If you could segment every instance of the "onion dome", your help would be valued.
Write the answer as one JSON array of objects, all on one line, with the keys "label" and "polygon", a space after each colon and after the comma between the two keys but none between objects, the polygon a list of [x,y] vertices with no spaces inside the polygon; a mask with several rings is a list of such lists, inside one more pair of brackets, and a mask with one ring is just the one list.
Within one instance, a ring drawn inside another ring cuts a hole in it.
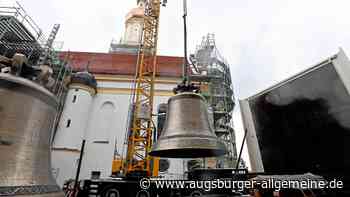
[{"label": "onion dome", "polygon": [[98,88],[97,87],[97,83],[95,77],[90,73],[86,71],[82,71],[84,72],[79,72],[72,74],[71,81],[71,83],[76,83],[85,85],[93,88],[94,89]]}]

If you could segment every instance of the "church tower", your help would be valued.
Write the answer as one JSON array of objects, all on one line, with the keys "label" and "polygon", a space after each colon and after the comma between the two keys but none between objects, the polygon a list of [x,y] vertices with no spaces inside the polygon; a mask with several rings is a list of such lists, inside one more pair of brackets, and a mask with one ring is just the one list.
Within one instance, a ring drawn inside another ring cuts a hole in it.
[{"label": "church tower", "polygon": [[144,12],[146,1],[147,0],[137,0],[137,7],[130,10],[126,16],[125,19],[125,29],[123,38],[121,39],[119,43],[112,42],[110,46],[110,51],[108,52],[115,53],[115,52],[122,53],[137,53],[138,48],[140,43],[142,33]]},{"label": "church tower", "polygon": [[144,12],[145,0],[138,0],[138,6],[137,8],[133,8],[126,16],[125,21],[125,29],[124,36],[122,42],[122,44],[131,45],[139,45],[143,26],[143,20]]},{"label": "church tower", "polygon": [[52,165],[54,177],[55,177],[58,184],[61,185],[69,178],[73,178],[77,168],[81,147],[82,140],[86,137],[87,125],[91,111],[93,100],[97,92],[97,82],[94,76],[86,70],[86,71],[73,74],[70,82],[64,108],[62,112],[52,147]]}]

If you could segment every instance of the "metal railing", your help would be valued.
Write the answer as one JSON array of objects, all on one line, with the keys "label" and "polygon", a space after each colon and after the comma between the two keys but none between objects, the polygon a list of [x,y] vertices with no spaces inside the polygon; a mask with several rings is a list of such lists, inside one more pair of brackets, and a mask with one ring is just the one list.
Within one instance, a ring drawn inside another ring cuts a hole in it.
[{"label": "metal railing", "polygon": [[5,16],[11,16],[15,18],[18,21],[25,26],[35,39],[41,44],[45,44],[46,39],[44,34],[40,27],[37,24],[27,13],[21,5],[16,0],[16,5],[14,6],[0,6],[0,15]]}]

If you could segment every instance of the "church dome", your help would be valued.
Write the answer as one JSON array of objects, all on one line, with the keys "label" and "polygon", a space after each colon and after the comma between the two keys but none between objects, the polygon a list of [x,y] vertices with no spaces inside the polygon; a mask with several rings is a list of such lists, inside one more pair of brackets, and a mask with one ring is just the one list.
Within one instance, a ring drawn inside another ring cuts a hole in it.
[{"label": "church dome", "polygon": [[71,79],[71,83],[77,83],[81,84],[86,85],[95,89],[96,89],[97,85],[96,79],[95,78],[91,73],[84,71],[82,72],[78,72],[72,75]]},{"label": "church dome", "polygon": [[144,8],[142,7],[139,7],[131,9],[127,15],[126,16],[126,20],[127,22],[130,18],[139,17],[137,18],[142,18],[144,15]]}]

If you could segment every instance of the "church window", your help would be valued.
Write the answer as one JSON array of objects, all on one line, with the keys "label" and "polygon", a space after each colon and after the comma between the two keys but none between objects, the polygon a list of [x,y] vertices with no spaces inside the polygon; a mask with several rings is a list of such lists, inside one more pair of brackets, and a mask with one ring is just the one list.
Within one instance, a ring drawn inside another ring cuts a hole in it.
[{"label": "church window", "polygon": [[71,124],[71,119],[68,119],[66,124],[66,128],[69,128]]}]

